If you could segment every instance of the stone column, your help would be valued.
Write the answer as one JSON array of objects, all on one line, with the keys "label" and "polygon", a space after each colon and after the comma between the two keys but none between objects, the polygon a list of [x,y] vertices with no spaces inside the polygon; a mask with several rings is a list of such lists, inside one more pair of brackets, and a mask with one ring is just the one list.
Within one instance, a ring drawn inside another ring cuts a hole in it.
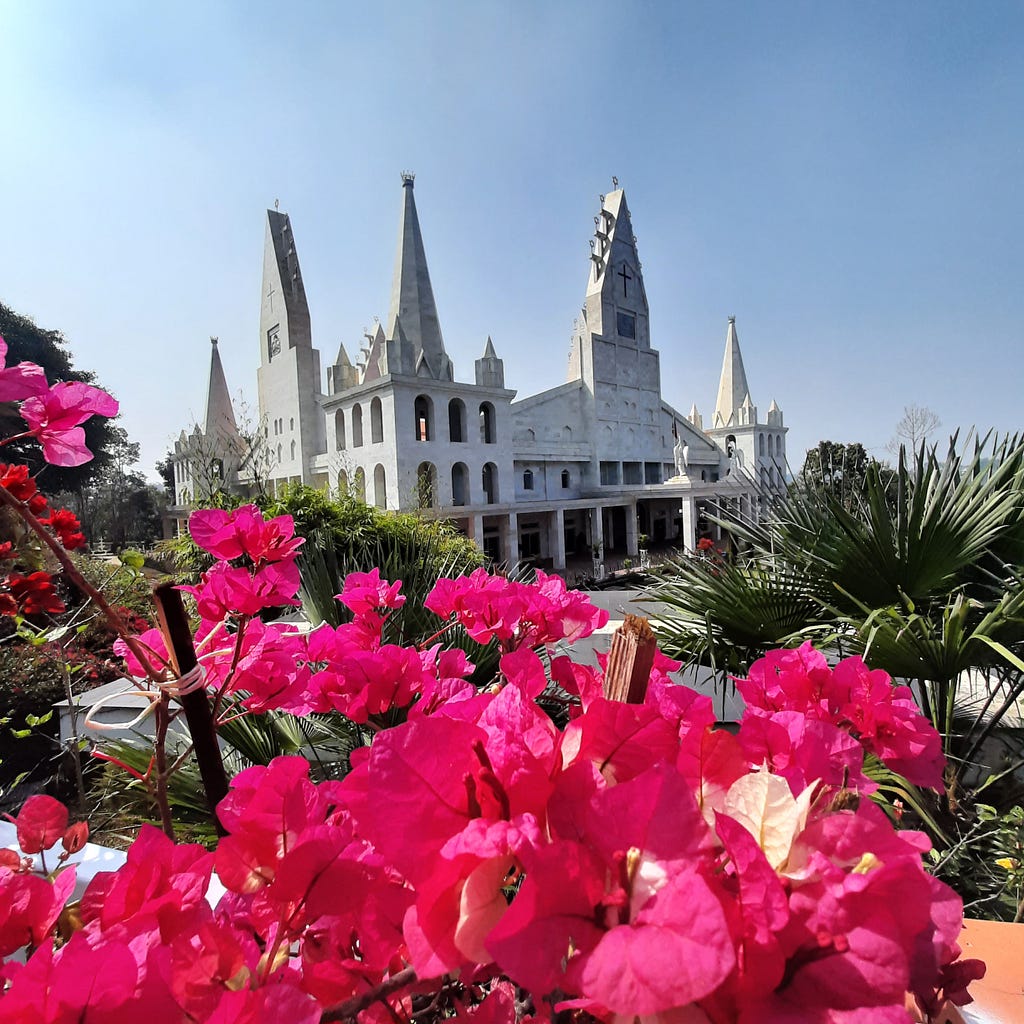
[{"label": "stone column", "polygon": [[563,508],[557,508],[549,519],[549,545],[553,561],[553,568],[557,571],[566,569],[564,518],[564,512]]},{"label": "stone column", "polygon": [[627,556],[635,560],[639,555],[638,541],[637,512],[637,507],[636,502],[632,502],[626,506],[626,542]]},{"label": "stone column", "polygon": [[683,550],[693,552],[696,547],[696,522],[695,499],[684,495],[681,499],[681,525]]},{"label": "stone column", "polygon": [[603,551],[604,542],[603,529],[603,509],[599,507],[589,509],[591,532],[591,547],[597,546]]},{"label": "stone column", "polygon": [[475,514],[470,517],[470,523],[471,537],[477,546],[482,550],[483,548],[483,514]]},{"label": "stone column", "polygon": [[519,560],[518,522],[516,512],[509,512],[504,526],[503,549],[503,557],[510,567],[515,565]]}]

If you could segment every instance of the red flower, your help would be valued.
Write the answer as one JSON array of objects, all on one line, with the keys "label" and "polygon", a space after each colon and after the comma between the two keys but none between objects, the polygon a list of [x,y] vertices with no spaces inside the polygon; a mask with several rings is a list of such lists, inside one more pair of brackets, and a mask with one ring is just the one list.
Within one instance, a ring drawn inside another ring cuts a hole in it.
[{"label": "red flower", "polygon": [[27,466],[19,464],[11,465],[0,463],[0,485],[6,489],[16,498],[21,501],[28,501],[37,491],[35,480],[31,477]]},{"label": "red flower", "polygon": [[74,513],[66,509],[58,509],[52,511],[49,517],[39,520],[49,526],[58,536],[65,549],[72,550],[86,546],[86,538],[81,531],[80,522]]},{"label": "red flower", "polygon": [[[13,572],[8,579],[8,585],[21,614],[28,616],[43,614],[59,614],[65,610],[65,605],[57,596],[50,576],[42,571],[36,571],[25,577]],[[0,614],[12,614],[9,609],[9,602],[0,602]]]}]

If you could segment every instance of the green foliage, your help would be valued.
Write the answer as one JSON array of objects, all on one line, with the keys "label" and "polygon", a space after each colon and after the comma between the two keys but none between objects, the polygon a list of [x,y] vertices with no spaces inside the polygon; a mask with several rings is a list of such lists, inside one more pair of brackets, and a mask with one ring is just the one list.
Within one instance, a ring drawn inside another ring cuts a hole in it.
[{"label": "green foliage", "polygon": [[863,489],[868,467],[874,462],[860,443],[846,443],[823,440],[807,452],[800,476],[804,486],[812,488],[823,488],[845,501],[852,501]]},{"label": "green foliage", "polygon": [[[813,481],[775,499],[761,523],[723,515],[718,518],[741,542],[742,557],[728,565],[689,559],[670,568],[650,595],[667,606],[659,634],[667,654],[726,673],[744,674],[767,647],[794,646],[809,638],[835,658],[859,652],[868,664],[914,685],[924,710],[941,733],[950,762],[949,793],[938,803],[895,776],[878,779],[887,800],[902,799],[944,852],[966,828],[964,814],[979,780],[990,774],[986,750],[993,735],[1018,747],[1016,758],[1024,765],[1024,747],[1008,725],[1019,724],[1024,680],[1024,438],[968,442],[958,451],[954,437],[944,460],[923,446],[909,458],[903,452],[894,471],[869,462],[857,490]],[[1002,813],[1018,799],[1009,770],[999,785],[990,784],[990,798]]]},{"label": "green foliage", "polygon": [[1020,921],[1024,897],[1024,808],[1017,804],[1002,813],[990,804],[979,803],[965,809],[957,823],[958,835],[948,847],[931,851],[929,869],[938,877],[955,889],[964,900],[964,909],[967,916],[1007,921]]}]

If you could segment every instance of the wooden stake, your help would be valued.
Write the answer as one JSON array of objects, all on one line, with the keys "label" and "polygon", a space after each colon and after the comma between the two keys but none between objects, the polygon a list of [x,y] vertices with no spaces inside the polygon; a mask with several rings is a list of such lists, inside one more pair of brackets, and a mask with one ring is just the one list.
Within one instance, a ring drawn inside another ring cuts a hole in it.
[{"label": "wooden stake", "polygon": [[[204,688],[182,695],[179,699],[185,714],[209,806],[219,834],[226,835],[216,814],[216,805],[228,794],[228,780],[219,746],[208,696]],[[196,667],[197,662],[190,625],[180,593],[173,584],[167,583],[156,586],[153,593],[160,627],[165,639],[172,664],[180,677]]]},{"label": "wooden stake", "polygon": [[656,639],[647,618],[627,613],[623,623],[613,634],[604,681],[604,692],[607,699],[637,704],[644,702],[656,651]]}]

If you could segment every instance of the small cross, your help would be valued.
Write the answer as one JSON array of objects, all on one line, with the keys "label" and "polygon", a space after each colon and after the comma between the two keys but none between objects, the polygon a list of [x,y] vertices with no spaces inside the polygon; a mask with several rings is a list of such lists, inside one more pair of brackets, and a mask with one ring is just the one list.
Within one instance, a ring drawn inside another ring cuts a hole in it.
[{"label": "small cross", "polygon": [[619,185],[619,181],[617,177],[613,175],[612,178],[613,188],[618,190]]},{"label": "small cross", "polygon": [[623,279],[623,293],[624,297],[628,297],[628,281],[632,279],[632,275],[628,274],[627,268],[623,265],[618,275]]},{"label": "small cross", "polygon": [[279,199],[275,199],[274,203],[275,211],[279,211],[279,208],[280,204]]},{"label": "small cross", "polygon": [[271,310],[273,309],[273,302],[274,288],[273,283],[271,283],[268,290],[267,297],[269,298]]}]

